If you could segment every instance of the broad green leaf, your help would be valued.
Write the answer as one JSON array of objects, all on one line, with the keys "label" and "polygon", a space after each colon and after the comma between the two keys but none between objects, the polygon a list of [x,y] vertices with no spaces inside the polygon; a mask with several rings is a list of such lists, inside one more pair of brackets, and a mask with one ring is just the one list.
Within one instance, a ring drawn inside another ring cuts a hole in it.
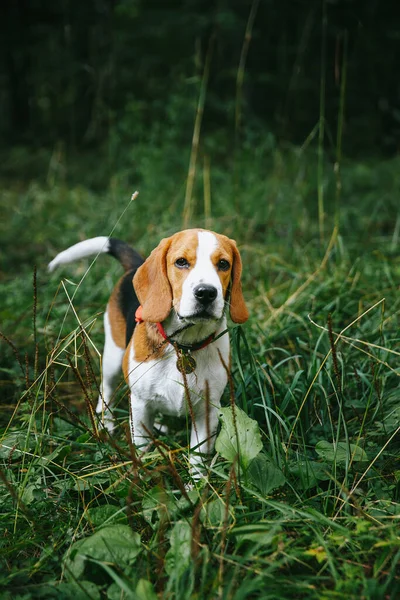
[{"label": "broad green leaf", "polygon": [[327,559],[327,553],[324,547],[322,546],[315,546],[304,552],[306,553],[305,554],[315,558],[319,564],[324,563]]},{"label": "broad green leaf", "polygon": [[90,432],[85,432],[76,439],[76,442],[79,443],[84,443],[91,439],[92,435]]},{"label": "broad green leaf", "polygon": [[86,478],[84,479],[77,479],[75,483],[71,488],[73,490],[80,492],[86,491],[92,488],[93,484]]},{"label": "broad green leaf", "polygon": [[137,585],[136,590],[136,596],[137,600],[158,600],[158,597],[154,589],[153,584],[148,581],[144,579],[140,579]]},{"label": "broad green leaf", "polygon": [[236,527],[233,529],[232,534],[237,536],[238,542],[245,541],[267,546],[268,545],[276,545],[279,539],[279,535],[282,530],[282,526],[278,524],[273,525],[269,522],[260,521],[252,524]]},{"label": "broad green leaf", "polygon": [[89,598],[92,600],[100,600],[101,596],[100,590],[96,584],[90,581],[80,580],[77,582],[73,580],[69,582],[63,582],[53,588],[56,592],[58,594],[53,597],[57,598],[61,598],[64,600],[88,600]]},{"label": "broad green leaf", "polygon": [[54,467],[64,459],[71,451],[71,445],[61,445],[49,454],[41,457],[39,461],[41,465],[46,465],[50,464]]},{"label": "broad green leaf", "polygon": [[284,484],[286,480],[281,470],[264,454],[261,453],[253,459],[249,465],[247,473],[251,482],[260,492],[263,496],[267,496],[270,492]]},{"label": "broad green leaf", "polygon": [[44,496],[42,479],[40,476],[35,479],[35,482],[30,483],[25,487],[21,497],[22,502],[26,505],[29,505],[40,498]]},{"label": "broad green leaf", "polygon": [[127,591],[122,588],[118,583],[114,582],[107,588],[106,596],[107,600],[137,600],[137,596],[135,595],[133,591]]},{"label": "broad green leaf", "polygon": [[59,417],[54,417],[53,420],[53,426],[55,431],[60,434],[65,438],[71,433],[77,429],[76,425]]},{"label": "broad green leaf", "polygon": [[86,491],[93,488],[93,486],[104,484],[109,482],[109,477],[106,475],[94,475],[89,478],[86,477],[81,479],[77,479],[75,483],[71,489],[81,492]]},{"label": "broad green leaf", "polygon": [[[211,528],[216,528],[221,527],[224,523],[226,512],[224,501],[220,499],[215,499],[208,502],[202,506],[200,513],[200,519],[204,526]],[[232,511],[232,507],[229,508],[230,512]]]},{"label": "broad green leaf", "polygon": [[104,525],[110,524],[111,521],[116,522],[123,523],[127,523],[127,518],[125,513],[121,509],[121,507],[108,504],[97,507],[90,508],[85,512],[84,516],[94,527],[98,528]]},{"label": "broad green leaf", "polygon": [[145,519],[150,525],[154,526],[159,519],[168,518],[171,510],[173,508],[171,500],[171,496],[167,491],[160,487],[156,486],[148,492],[142,503],[142,514]]},{"label": "broad green leaf", "polygon": [[196,491],[189,491],[188,494],[190,501],[183,497],[176,498],[172,493],[158,486],[157,486],[149,491],[142,503],[143,513],[142,511],[143,516],[152,527],[156,526],[158,521],[166,519],[169,520],[176,517],[180,512],[183,512],[191,506],[191,502],[195,503],[198,496]]},{"label": "broad green leaf", "polygon": [[79,578],[83,575],[88,557],[109,563],[116,564],[121,568],[128,565],[132,564],[141,550],[140,536],[132,531],[128,525],[117,524],[117,525],[106,526],[84,540],[80,540],[73,545],[66,560],[67,572],[70,571],[75,578]]},{"label": "broad green leaf", "polygon": [[332,442],[328,442],[325,440],[320,440],[315,447],[317,454],[323,459],[329,462],[345,463],[351,459],[355,462],[366,461],[368,460],[368,456],[364,450],[355,444],[349,444],[346,442],[339,442],[336,444]]},{"label": "broad green leaf", "polygon": [[325,440],[321,440],[315,446],[316,451],[320,457],[328,462],[345,463],[351,459],[355,462],[368,461],[368,457],[365,451],[361,447],[354,444],[349,444],[345,442],[339,442],[336,444]]},{"label": "broad green leaf", "polygon": [[317,485],[318,481],[324,481],[330,478],[329,473],[331,469],[327,463],[321,463],[311,460],[300,459],[289,464],[290,472],[299,478],[299,484],[303,490],[307,490]]},{"label": "broad green leaf", "polygon": [[[251,460],[258,455],[262,448],[262,443],[258,423],[246,415],[247,414],[237,406],[233,407],[222,408],[220,412],[221,430],[217,438],[215,448],[228,462],[233,462],[239,454],[239,461],[242,468],[247,469]],[[233,413],[233,409],[235,414],[235,419]]]},{"label": "broad green leaf", "polygon": [[379,429],[384,431],[390,434],[395,430],[396,430],[399,424],[400,420],[400,406],[396,406],[388,411],[384,417],[380,425]]},{"label": "broad green leaf", "polygon": [[30,437],[23,432],[14,432],[4,437],[0,442],[0,458],[5,459],[8,461],[13,460],[20,460],[23,452],[30,451],[33,447],[33,443]]},{"label": "broad green leaf", "polygon": [[21,497],[21,501],[27,506],[32,503],[35,499],[34,492],[37,488],[34,484],[31,484],[26,486]]},{"label": "broad green leaf", "polygon": [[185,521],[177,521],[169,534],[170,548],[166,554],[165,559],[165,570],[170,575],[174,575],[175,578],[179,578],[191,563],[191,542],[192,536],[191,527],[189,523]]}]

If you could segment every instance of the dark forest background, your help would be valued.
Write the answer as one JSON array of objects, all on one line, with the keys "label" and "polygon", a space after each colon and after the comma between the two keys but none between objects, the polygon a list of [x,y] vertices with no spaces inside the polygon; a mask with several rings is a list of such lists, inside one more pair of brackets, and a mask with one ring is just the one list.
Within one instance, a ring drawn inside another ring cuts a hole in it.
[{"label": "dark forest background", "polygon": [[[334,146],[342,98],[344,102],[343,151],[350,156],[397,152],[400,141],[400,7],[398,3],[379,0],[254,0],[168,0],[62,0],[5,0],[1,3],[0,102],[0,129],[2,150],[15,146],[43,148],[62,142],[66,150],[76,152],[107,149],[108,154],[119,159],[127,145],[162,134],[182,143],[190,142],[199,91],[207,56],[210,61],[202,131],[213,134],[223,153],[228,152],[230,140],[244,129],[283,142],[302,144],[315,126],[321,111],[321,91],[325,90],[326,144]],[[240,82],[240,60],[244,59],[243,86]],[[253,22],[250,35],[246,36],[249,19]]]}]

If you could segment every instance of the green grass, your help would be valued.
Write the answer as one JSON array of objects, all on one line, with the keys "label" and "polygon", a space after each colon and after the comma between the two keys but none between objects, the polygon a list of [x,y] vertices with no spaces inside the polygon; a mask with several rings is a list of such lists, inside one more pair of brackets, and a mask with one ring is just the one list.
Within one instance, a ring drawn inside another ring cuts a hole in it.
[{"label": "green grass", "polygon": [[[269,148],[249,139],[233,162],[219,160],[219,148],[209,143],[210,189],[206,211],[208,226],[238,239],[244,263],[244,289],[252,318],[243,328],[232,327],[234,401],[258,426],[239,413],[236,426],[240,449],[239,458],[223,445],[224,428],[231,428],[228,407],[219,444],[220,453],[211,468],[209,481],[188,492],[187,425],[175,422],[172,434],[160,437],[160,444],[138,460],[127,436],[127,389],[121,384],[117,394],[117,429],[113,438],[99,434],[90,409],[96,398],[102,337],[102,310],[121,269],[106,256],[91,266],[85,260],[49,277],[45,266],[55,253],[80,239],[112,232],[147,254],[163,236],[181,228],[188,154],[169,146],[141,148],[134,154],[134,177],[122,166],[107,180],[107,164],[97,176],[69,166],[66,158],[47,163],[43,178],[3,180],[1,279],[0,315],[3,334],[1,368],[0,590],[1,598],[128,598],[141,599],[353,598],[396,599],[400,593],[399,326],[399,160],[341,164],[341,207],[335,204],[337,182],[331,164],[324,164],[324,182],[317,178],[318,156],[307,150]],[[192,225],[205,224],[203,178],[198,166],[193,188]],[[324,185],[323,232],[318,207],[318,185]],[[141,193],[133,205],[128,200],[137,187]],[[253,427],[252,439],[246,439],[246,426]],[[224,405],[230,407],[229,390],[225,392]],[[334,227],[340,208],[339,229]]]}]

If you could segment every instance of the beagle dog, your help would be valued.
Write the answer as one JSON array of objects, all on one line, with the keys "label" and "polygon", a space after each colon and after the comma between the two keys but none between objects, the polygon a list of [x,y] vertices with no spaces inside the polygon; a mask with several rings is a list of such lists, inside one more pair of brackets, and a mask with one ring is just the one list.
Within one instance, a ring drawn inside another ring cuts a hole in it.
[{"label": "beagle dog", "polygon": [[112,432],[113,424],[111,412],[113,383],[122,366],[125,379],[130,389],[130,430],[135,446],[149,445],[156,413],[177,416],[189,415],[192,420],[190,444],[190,462],[195,471],[202,460],[201,456],[212,452],[217,428],[220,399],[228,380],[227,369],[230,356],[229,337],[226,333],[226,313],[228,309],[233,323],[243,323],[249,318],[242,292],[241,281],[242,263],[235,241],[223,235],[200,229],[191,229],[182,231],[162,240],[145,261],[127,244],[119,240],[102,236],[83,241],[58,254],[49,264],[49,270],[83,257],[107,253],[118,259],[125,271],[111,294],[104,317],[105,343],[102,364],[102,388],[96,410],[102,416],[105,427]]}]

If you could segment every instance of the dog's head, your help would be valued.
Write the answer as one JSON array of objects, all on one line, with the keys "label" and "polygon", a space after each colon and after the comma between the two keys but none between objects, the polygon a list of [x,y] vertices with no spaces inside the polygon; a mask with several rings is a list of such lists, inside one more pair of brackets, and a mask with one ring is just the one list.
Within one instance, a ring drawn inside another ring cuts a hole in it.
[{"label": "dog's head", "polygon": [[143,320],[151,322],[163,322],[173,309],[184,322],[194,322],[218,320],[223,316],[225,303],[229,303],[230,317],[236,323],[243,323],[248,319],[248,313],[242,293],[241,282],[242,263],[235,241],[223,235],[199,229],[192,229],[177,233],[170,237],[163,239],[136,273],[133,280],[134,287],[143,310]]}]

